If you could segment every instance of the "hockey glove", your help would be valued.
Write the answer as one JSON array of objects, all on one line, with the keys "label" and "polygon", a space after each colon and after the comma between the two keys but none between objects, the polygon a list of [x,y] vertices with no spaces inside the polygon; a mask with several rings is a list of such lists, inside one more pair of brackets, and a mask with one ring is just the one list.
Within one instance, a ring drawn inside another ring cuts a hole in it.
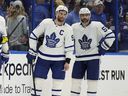
[{"label": "hockey glove", "polygon": [[1,60],[3,64],[6,64],[9,60],[9,53],[2,53],[1,56]]},{"label": "hockey glove", "polygon": [[105,38],[102,38],[99,43],[98,50],[98,51],[100,55],[104,55],[106,52],[105,48],[103,48],[103,44],[105,47],[106,42],[105,44]]},{"label": "hockey glove", "polygon": [[0,66],[0,72],[1,70],[1,64]]},{"label": "hockey glove", "polygon": [[0,70],[1,72],[1,67],[3,63],[1,59],[1,55],[0,58]]},{"label": "hockey glove", "polygon": [[36,56],[30,54],[30,53],[26,53],[28,54],[26,55],[28,64],[33,64],[34,60],[35,62]]},{"label": "hockey glove", "polygon": [[5,57],[3,55],[1,58],[4,64],[5,64],[9,61],[9,57]]},{"label": "hockey glove", "polygon": [[0,71],[1,69],[2,64],[6,64],[9,60],[9,55],[8,54],[4,54],[2,53],[0,57]]}]

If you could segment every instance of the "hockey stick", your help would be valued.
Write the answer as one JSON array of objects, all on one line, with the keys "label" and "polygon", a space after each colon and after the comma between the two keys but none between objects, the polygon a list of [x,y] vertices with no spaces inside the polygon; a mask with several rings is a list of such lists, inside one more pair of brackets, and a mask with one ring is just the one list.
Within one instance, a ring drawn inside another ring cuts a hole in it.
[{"label": "hockey stick", "polygon": [[[34,75],[34,63],[32,64],[30,64],[32,72],[33,85],[33,89],[35,96],[37,96],[36,92],[36,88]],[[32,94],[32,96],[33,96],[33,95]]]}]

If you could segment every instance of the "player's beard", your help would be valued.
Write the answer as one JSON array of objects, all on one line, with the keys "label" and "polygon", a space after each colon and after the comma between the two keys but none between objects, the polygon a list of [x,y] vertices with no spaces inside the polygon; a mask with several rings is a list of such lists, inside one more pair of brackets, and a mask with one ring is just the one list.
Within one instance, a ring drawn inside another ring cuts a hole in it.
[{"label": "player's beard", "polygon": [[89,22],[89,19],[83,18],[85,19],[81,19],[81,22],[86,24],[87,23]]},{"label": "player's beard", "polygon": [[62,17],[59,17],[57,18],[58,22],[64,22],[66,20]]}]

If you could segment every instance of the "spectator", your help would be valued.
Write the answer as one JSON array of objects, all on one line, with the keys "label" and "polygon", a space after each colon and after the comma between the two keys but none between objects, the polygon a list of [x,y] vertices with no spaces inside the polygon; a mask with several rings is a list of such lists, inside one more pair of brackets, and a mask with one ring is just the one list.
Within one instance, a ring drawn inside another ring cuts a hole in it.
[{"label": "spectator", "polygon": [[48,18],[50,17],[49,10],[46,5],[45,6],[44,0],[36,0],[35,9],[31,11],[34,12],[34,16],[33,21],[34,23],[33,28],[35,28],[38,24],[39,26],[39,24],[43,19]]},{"label": "spectator", "polygon": [[13,2],[16,0],[4,0],[4,4],[5,2],[6,6],[10,6],[10,2],[14,1]]},{"label": "spectator", "polygon": [[74,9],[75,5],[75,2],[78,0],[69,0],[68,5],[69,12],[70,12]]},{"label": "spectator", "polygon": [[110,0],[108,1],[109,0],[105,0],[104,3],[105,9],[104,7],[104,12],[106,15],[107,21],[110,17],[111,16],[115,15],[113,13],[113,2],[111,1],[110,3]]},{"label": "spectator", "polygon": [[32,4],[32,0],[22,0],[23,4],[25,8],[25,13],[26,11],[28,15],[30,8],[30,7]]},{"label": "spectator", "polygon": [[65,5],[63,1],[61,0],[56,0],[54,1],[55,3],[55,8],[60,5]]},{"label": "spectator", "polygon": [[[10,10],[10,14],[7,18],[7,25],[8,29],[7,29],[9,37],[9,41],[10,49],[13,50],[22,51],[26,51],[27,49],[27,33],[28,35],[27,30],[28,32],[27,28],[28,24],[27,26],[27,20],[26,13],[25,13],[23,5],[21,1],[15,1],[11,4],[13,5],[11,9]],[[17,25],[20,21],[20,23],[17,27]],[[15,26],[16,28],[14,31]]]},{"label": "spectator", "polygon": [[94,6],[94,1],[96,0],[87,0],[86,3],[87,1],[86,7],[90,9],[91,10]]},{"label": "spectator", "polygon": [[103,12],[104,8],[104,5],[102,1],[98,0],[96,0],[94,3],[94,7],[91,12],[92,16],[91,14],[91,20],[94,21],[98,21],[102,23],[106,26],[106,21],[107,23],[106,16]]},{"label": "spectator", "polygon": [[80,8],[86,5],[85,3],[79,0],[76,0],[74,10],[73,8],[73,12],[72,10],[68,15],[66,19],[66,24],[67,22],[70,26],[71,25],[75,23],[80,21],[79,16],[79,12]]},{"label": "spectator", "polygon": [[2,1],[4,0],[0,0],[0,15],[4,17],[5,17],[5,13],[6,15],[4,8],[3,10],[3,6],[2,6],[4,2]]},{"label": "spectator", "polygon": [[13,11],[13,1],[11,1],[8,8],[7,9],[7,17],[10,17],[12,15]]},{"label": "spectator", "polygon": [[71,0],[62,0],[67,7],[68,5]]},{"label": "spectator", "polygon": [[127,50],[128,52],[128,43],[127,45],[128,41],[128,11],[124,16],[124,20],[121,20],[123,21],[119,24],[121,24],[120,27],[120,36],[119,49],[121,50],[125,50],[126,51]]}]

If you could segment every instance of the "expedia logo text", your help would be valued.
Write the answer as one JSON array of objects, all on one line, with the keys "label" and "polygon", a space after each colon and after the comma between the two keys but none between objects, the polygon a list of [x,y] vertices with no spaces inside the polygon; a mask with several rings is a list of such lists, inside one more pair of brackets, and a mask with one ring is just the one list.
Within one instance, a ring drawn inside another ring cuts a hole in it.
[{"label": "expedia logo text", "polygon": [[[19,76],[23,75],[26,76],[30,76],[32,74],[32,70],[30,69],[32,69],[32,65],[28,64],[23,64],[17,63],[19,64],[10,63],[12,64],[5,64],[4,73],[7,77],[8,75],[8,79],[11,80],[11,78],[15,75]],[[3,73],[0,73],[0,77],[2,74]],[[1,72],[2,72],[2,71],[1,70]]]}]

